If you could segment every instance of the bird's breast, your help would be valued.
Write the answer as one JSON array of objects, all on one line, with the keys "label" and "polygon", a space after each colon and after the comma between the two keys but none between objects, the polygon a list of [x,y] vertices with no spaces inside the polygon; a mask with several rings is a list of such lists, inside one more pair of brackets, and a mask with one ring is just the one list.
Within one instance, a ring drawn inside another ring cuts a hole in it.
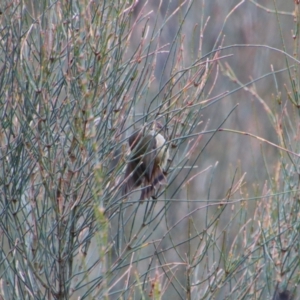
[{"label": "bird's breast", "polygon": [[167,161],[169,157],[169,152],[167,148],[166,150],[166,141],[164,137],[160,134],[157,134],[156,137],[156,150],[157,148],[156,163],[159,164],[164,170],[167,164]]}]

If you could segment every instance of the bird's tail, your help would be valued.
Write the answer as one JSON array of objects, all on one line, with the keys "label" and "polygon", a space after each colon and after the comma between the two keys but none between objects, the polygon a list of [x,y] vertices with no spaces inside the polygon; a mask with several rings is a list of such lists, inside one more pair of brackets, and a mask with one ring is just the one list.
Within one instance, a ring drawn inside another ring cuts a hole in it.
[{"label": "bird's tail", "polygon": [[160,167],[159,165],[155,166],[154,166],[150,180],[147,180],[145,177],[144,186],[142,190],[140,200],[143,201],[146,199],[147,199],[154,196],[155,192],[160,186],[168,184],[167,183],[167,179]]}]

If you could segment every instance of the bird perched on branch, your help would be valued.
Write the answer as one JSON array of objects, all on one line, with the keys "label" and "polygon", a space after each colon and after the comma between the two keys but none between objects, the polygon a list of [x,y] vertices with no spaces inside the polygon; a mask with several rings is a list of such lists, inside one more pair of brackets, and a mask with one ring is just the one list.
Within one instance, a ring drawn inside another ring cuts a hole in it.
[{"label": "bird perched on branch", "polygon": [[163,127],[161,123],[155,120],[153,127],[150,131],[139,130],[133,133],[129,138],[129,144],[131,152],[131,156],[126,168],[124,180],[123,195],[126,195],[140,186],[142,186],[142,190],[140,200],[144,200],[154,196],[157,188],[161,185],[166,185],[167,182],[165,170],[169,156],[169,152],[167,148],[166,141],[163,131]]}]

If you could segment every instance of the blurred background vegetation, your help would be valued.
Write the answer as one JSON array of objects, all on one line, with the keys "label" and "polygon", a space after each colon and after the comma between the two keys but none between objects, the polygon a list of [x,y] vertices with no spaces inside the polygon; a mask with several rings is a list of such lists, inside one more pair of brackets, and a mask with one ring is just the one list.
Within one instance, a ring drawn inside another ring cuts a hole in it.
[{"label": "blurred background vegetation", "polygon": [[[48,0],[37,1],[5,0],[0,3],[0,163],[0,226],[1,230],[0,273],[0,299],[297,299],[299,279],[299,148],[300,144],[299,109],[299,1],[253,0],[118,1]],[[129,158],[127,140],[132,131],[141,126],[148,129],[156,119],[162,120],[167,131],[167,145],[171,153],[168,169],[168,185],[159,191],[157,200],[139,202],[139,190],[125,199],[120,194],[126,162]]]}]

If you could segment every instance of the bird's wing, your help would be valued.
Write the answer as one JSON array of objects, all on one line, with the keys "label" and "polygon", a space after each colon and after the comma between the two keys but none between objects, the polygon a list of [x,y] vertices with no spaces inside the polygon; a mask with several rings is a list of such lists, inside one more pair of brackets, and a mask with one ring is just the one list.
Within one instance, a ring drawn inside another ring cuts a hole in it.
[{"label": "bird's wing", "polygon": [[145,180],[150,181],[151,176],[156,155],[156,147],[155,140],[152,135],[148,135],[141,139],[142,135],[142,131],[138,131],[131,135],[129,139],[129,143],[131,150],[130,160],[127,164],[124,180],[124,184],[122,194],[125,195],[129,193],[133,190],[140,186]]},{"label": "bird's wing", "polygon": [[128,141],[131,151],[135,150],[134,149],[140,141],[143,134],[142,130],[139,130],[135,132],[130,136]]}]

